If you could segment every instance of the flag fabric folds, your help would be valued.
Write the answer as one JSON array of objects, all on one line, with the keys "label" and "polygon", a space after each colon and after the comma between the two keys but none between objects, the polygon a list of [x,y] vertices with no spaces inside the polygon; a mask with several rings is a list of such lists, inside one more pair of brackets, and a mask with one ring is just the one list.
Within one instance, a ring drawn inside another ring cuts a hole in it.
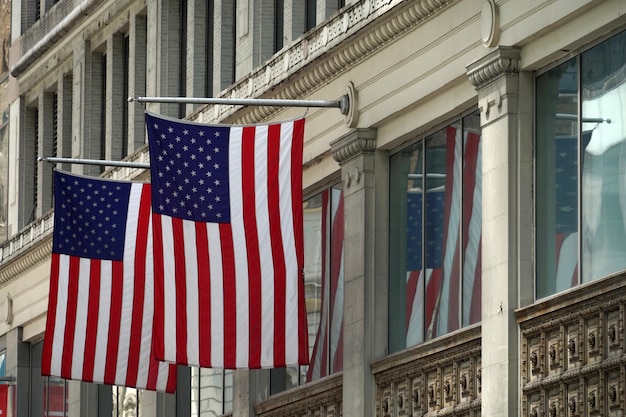
[{"label": "flag fabric folds", "polygon": [[303,280],[302,163],[304,119],[281,123],[249,126],[214,126],[168,118],[146,113],[151,166],[155,268],[155,358],[179,364],[228,369],[277,367],[308,364],[308,344]]},{"label": "flag fabric folds", "polygon": [[42,359],[42,375],[170,392],[175,392],[176,377],[174,365],[156,362],[151,355],[153,319],[154,281],[152,262],[152,246],[150,188],[149,184],[105,180],[54,171],[54,224],[49,301]]},{"label": "flag fabric folds", "polygon": [[445,130],[445,184],[428,190],[424,202],[422,188],[407,193],[407,243],[407,264],[406,287],[406,347],[411,346],[476,322],[480,321],[481,258],[481,198],[482,194],[480,134],[470,131],[463,132],[455,126],[448,126]]}]

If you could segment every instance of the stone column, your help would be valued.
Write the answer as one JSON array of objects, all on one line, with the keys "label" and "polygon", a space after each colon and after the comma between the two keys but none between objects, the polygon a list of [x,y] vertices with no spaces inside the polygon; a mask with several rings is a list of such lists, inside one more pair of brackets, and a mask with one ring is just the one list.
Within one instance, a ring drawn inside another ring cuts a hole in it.
[{"label": "stone column", "polygon": [[[380,254],[382,264],[386,258],[386,249],[377,254],[377,242],[383,241],[377,237],[376,218],[387,218],[375,215],[381,201],[376,198],[376,167],[387,161],[385,157],[378,158],[376,151],[376,131],[372,129],[357,129],[330,144],[333,157],[341,166],[344,190],[345,230],[344,237],[344,282],[343,327],[344,331],[343,346],[343,417],[365,417],[374,415],[375,407],[375,383],[370,367],[371,361],[384,350],[385,328],[376,323],[377,312],[386,298],[386,291],[375,287],[385,280],[375,280],[376,270],[376,258]],[[384,167],[380,167],[379,172],[386,172]]]},{"label": "stone column", "polygon": [[531,96],[532,84],[526,86],[528,74],[520,76],[519,69],[520,54],[518,48],[500,47],[466,68],[468,76],[478,93],[478,103],[481,113],[482,143],[482,181],[483,185],[482,208],[482,410],[482,417],[518,415],[519,397],[519,331],[514,312],[520,305],[522,299],[532,298],[532,272],[530,260],[530,253],[532,246],[530,221],[532,204],[531,182],[532,178],[531,149],[532,134],[530,112],[532,108],[527,101]]},{"label": "stone column", "polygon": [[20,417],[29,415],[30,364],[30,344],[23,342],[22,337],[23,331],[21,327],[17,327],[10,330],[6,335],[6,356],[5,375],[13,379],[12,384],[13,408],[14,416]]}]

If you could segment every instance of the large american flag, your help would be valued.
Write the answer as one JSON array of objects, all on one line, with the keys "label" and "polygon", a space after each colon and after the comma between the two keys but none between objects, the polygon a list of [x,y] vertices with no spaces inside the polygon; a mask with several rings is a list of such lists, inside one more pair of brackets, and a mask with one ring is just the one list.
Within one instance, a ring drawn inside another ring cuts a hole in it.
[{"label": "large american flag", "polygon": [[146,117],[151,163],[156,289],[155,320],[156,358],[180,364],[229,369],[276,367],[308,364],[308,343],[303,279],[302,160],[304,119],[281,123],[250,126],[215,126],[167,118],[148,113]]},{"label": "large american flag", "polygon": [[[482,192],[481,169],[480,135],[470,131],[464,133],[454,125],[445,128],[445,185],[427,191],[424,205],[422,190],[409,191],[407,197],[407,267],[406,290],[406,347],[457,329],[461,324],[466,325],[480,321],[481,273],[481,197]],[[422,207],[427,211],[423,214]],[[424,250],[423,243],[427,245]]]},{"label": "large american flag", "polygon": [[151,216],[149,184],[105,180],[54,171],[54,205],[55,209],[49,302],[42,358],[42,374],[70,379],[172,392],[175,390],[175,368],[171,365],[158,362],[151,356],[154,294],[153,287]]}]

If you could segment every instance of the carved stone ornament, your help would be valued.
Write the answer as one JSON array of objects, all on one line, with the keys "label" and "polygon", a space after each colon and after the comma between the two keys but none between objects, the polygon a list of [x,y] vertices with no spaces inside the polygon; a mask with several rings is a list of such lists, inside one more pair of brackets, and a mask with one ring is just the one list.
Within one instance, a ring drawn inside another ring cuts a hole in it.
[{"label": "carved stone ornament", "polygon": [[576,398],[574,397],[570,397],[568,403],[568,408],[571,414],[572,414],[576,412],[577,405]]},{"label": "carved stone ornament", "polygon": [[588,337],[588,342],[589,346],[591,349],[595,348],[596,343],[596,339],[595,332],[589,332]]},{"label": "carved stone ornament", "polygon": [[572,338],[570,338],[568,342],[568,350],[570,354],[570,355],[574,355],[576,352],[576,343],[574,339]]},{"label": "carved stone ornament", "polygon": [[592,409],[596,407],[596,397],[595,392],[590,392],[587,399],[589,407]]},{"label": "carved stone ornament", "polygon": [[496,45],[499,39],[499,10],[494,0],[486,0],[483,4],[481,12],[481,39],[485,47],[492,47]]},{"label": "carved stone ornament", "polygon": [[549,416],[552,417],[556,417],[557,413],[557,407],[555,402],[551,402],[549,408]]},{"label": "carved stone ornament", "polygon": [[615,342],[616,338],[616,326],[614,325],[610,325],[612,326],[609,326],[607,333],[608,338],[611,343]]},{"label": "carved stone ornament", "polygon": [[617,391],[616,386],[612,385],[613,386],[609,387],[608,393],[608,397],[611,403],[615,403],[617,399]]},{"label": "carved stone ornament", "polygon": [[376,149],[376,129],[355,129],[355,130],[344,136],[330,143],[333,158],[341,165],[343,165],[349,161],[366,153],[373,153]]},{"label": "carved stone ornament", "polygon": [[470,81],[478,91],[479,90],[504,76],[511,75],[518,75],[520,66],[520,52],[518,48],[501,46],[488,55],[467,66],[466,70]]}]

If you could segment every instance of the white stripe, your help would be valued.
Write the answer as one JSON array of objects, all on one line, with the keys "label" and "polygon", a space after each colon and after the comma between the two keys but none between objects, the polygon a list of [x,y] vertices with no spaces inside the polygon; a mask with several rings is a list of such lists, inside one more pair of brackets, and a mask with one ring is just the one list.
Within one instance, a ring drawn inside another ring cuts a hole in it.
[{"label": "white stripe", "polygon": [[211,331],[211,363],[213,367],[223,367],[224,363],[224,347],[223,343],[224,335],[224,295],[221,247],[221,239],[219,229],[219,225],[215,223],[207,223],[206,225],[210,258],[210,281],[211,301],[210,305],[211,311],[211,323],[203,323],[203,325],[210,325]]},{"label": "white stripe", "polygon": [[[123,263],[123,282],[122,305],[120,320],[120,331],[116,375],[115,380],[117,385],[125,385],[127,375],[132,324],[132,316],[134,300],[135,260],[135,253],[136,249],[139,206],[142,188],[142,184],[132,184],[130,188],[129,202],[124,246]],[[142,276],[137,279],[144,279]]]},{"label": "white stripe", "polygon": [[229,144],[229,175],[231,222],[235,266],[236,300],[236,367],[248,368],[249,348],[249,287],[246,239],[243,216],[242,177],[242,141],[243,127],[234,127],[230,129]]},{"label": "white stripe", "polygon": [[70,257],[67,255],[59,255],[59,277],[57,297],[57,308],[55,320],[54,338],[52,343],[51,366],[51,375],[61,375],[61,369],[64,341],[67,311],[68,289],[69,263]]},{"label": "white stripe", "polygon": [[[98,326],[96,339],[96,343],[94,367],[94,371],[93,375],[94,381],[103,381],[105,372],[105,361],[101,358],[106,358],[108,343],[110,319],[111,296],[112,290],[112,272],[111,261],[101,260],[100,275],[101,279],[100,284],[100,301],[98,313]],[[80,259],[82,271],[84,269],[89,270],[88,266],[89,260]]]},{"label": "white stripe", "polygon": [[463,325],[467,327],[470,323],[470,317],[472,302],[474,283],[477,278],[476,266],[478,261],[478,256],[481,237],[482,219],[482,173],[481,146],[482,142],[479,137],[476,161],[475,183],[473,195],[471,216],[468,231],[468,244],[464,256],[463,285]]},{"label": "white stripe", "polygon": [[167,383],[169,375],[169,370],[170,364],[165,362],[160,362],[158,366],[157,386],[156,389],[160,391],[165,391],[167,387]]},{"label": "white stripe", "polygon": [[90,285],[89,272],[89,268],[83,269],[82,266],[79,270],[78,284],[77,305],[76,316],[74,324],[75,328],[72,360],[71,379],[82,379],[83,375],[84,352],[85,348],[86,332],[87,316],[89,300]]},{"label": "white stripe", "polygon": [[460,212],[459,207],[460,195],[461,162],[462,158],[460,129],[456,129],[454,152],[452,189],[450,215],[448,222],[447,233],[445,245],[445,253],[443,266],[442,289],[439,298],[437,330],[438,335],[448,333],[449,299],[450,295],[451,275],[453,263],[457,261],[455,255],[458,239],[460,219]]},{"label": "white stripe", "polygon": [[172,217],[161,215],[162,231],[164,278],[164,360],[174,362],[176,359],[176,340],[178,336],[176,325],[176,285],[175,276],[174,239],[172,223]]},{"label": "white stripe", "polygon": [[[279,198],[280,206],[280,217],[286,275],[285,332],[285,352],[287,365],[298,365],[299,341],[298,299],[299,301],[298,285],[302,277],[298,268],[298,264],[294,231],[292,184],[291,174],[293,169],[301,169],[301,167],[291,167],[292,156],[294,122],[281,124],[280,161],[279,180],[280,194]],[[296,185],[301,188],[301,183]]]},{"label": "white stripe", "polygon": [[154,342],[152,337],[154,308],[154,281],[153,258],[153,251],[152,228],[151,215],[149,215],[148,231],[146,252],[145,287],[141,333],[141,345],[140,356],[138,359],[138,366],[137,385],[141,387],[146,387],[148,382],[148,378],[150,362],[154,360],[151,355],[151,349]]},{"label": "white stripe", "polygon": [[555,287],[556,292],[564,291],[572,286],[572,279],[576,270],[578,257],[578,233],[576,232],[570,234],[562,241],[557,265],[556,288]]},{"label": "white stripe", "polygon": [[263,129],[257,128],[255,140],[255,197],[258,239],[260,256],[261,290],[261,366],[271,364],[273,360],[274,322],[274,306],[275,302],[274,283],[274,261],[272,252],[268,200],[268,189],[267,185],[268,175],[268,129],[265,125]]},{"label": "white stripe", "polygon": [[184,257],[186,276],[186,296],[187,334],[187,344],[186,342],[188,364],[199,365],[199,324],[198,285],[198,260],[196,240],[196,222],[188,220],[183,220],[184,248]]}]

